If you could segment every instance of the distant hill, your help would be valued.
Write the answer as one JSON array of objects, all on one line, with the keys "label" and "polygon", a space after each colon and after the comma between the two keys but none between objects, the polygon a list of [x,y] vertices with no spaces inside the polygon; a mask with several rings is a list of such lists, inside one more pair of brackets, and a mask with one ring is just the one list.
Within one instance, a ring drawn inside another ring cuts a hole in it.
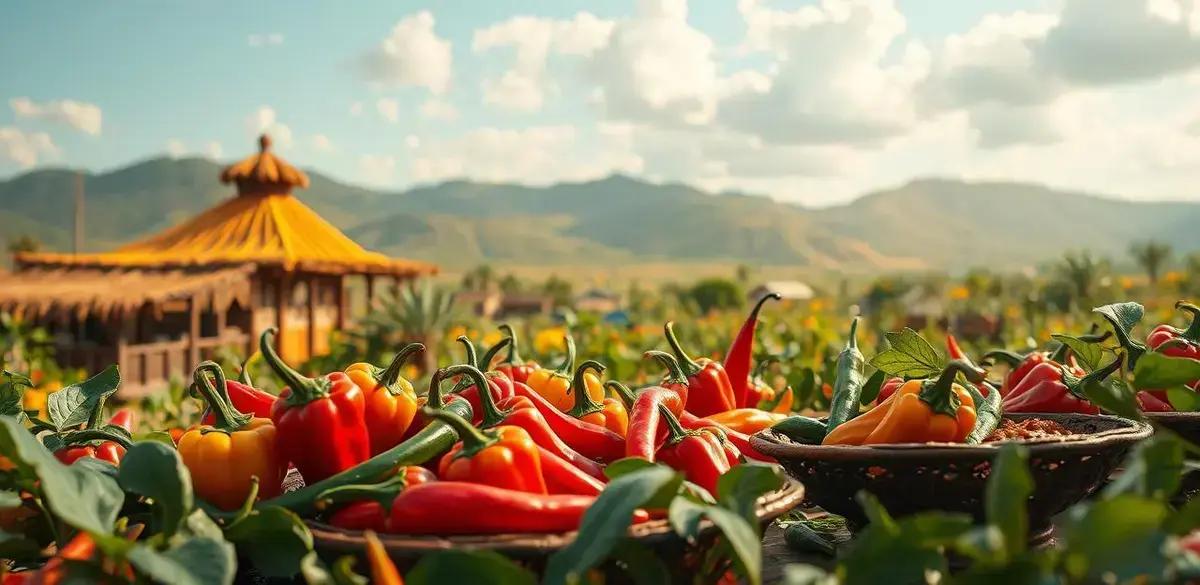
[{"label": "distant hill", "polygon": [[[939,179],[916,180],[897,188],[870,193],[844,206],[816,210],[740,194],[713,195],[681,184],[654,184],[618,175],[595,181],[538,187],[453,181],[397,193],[347,185],[310,170],[311,188],[298,193],[303,200],[365,246],[390,254],[434,261],[455,269],[486,261],[517,264],[610,265],[668,261],[733,262],[831,270],[962,269],[974,265],[1022,266],[1059,256],[1064,249],[1090,249],[1107,254],[1122,254],[1131,241],[1153,235],[1182,250],[1200,249],[1200,205],[1189,203],[1140,203],[1054,190],[1023,183],[976,183]],[[207,160],[156,158],[103,174],[85,174],[87,250],[105,249],[167,228],[233,194],[233,188],[218,183],[219,164]],[[35,235],[53,250],[70,248],[74,175],[70,170],[38,170],[0,182],[0,241],[26,233]]]}]

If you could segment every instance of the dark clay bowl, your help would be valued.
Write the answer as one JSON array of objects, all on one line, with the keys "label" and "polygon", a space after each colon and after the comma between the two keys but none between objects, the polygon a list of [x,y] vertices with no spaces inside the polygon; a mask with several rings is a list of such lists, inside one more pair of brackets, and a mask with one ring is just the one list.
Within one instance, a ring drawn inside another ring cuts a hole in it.
[{"label": "dark clay bowl", "polygon": [[[762,453],[776,458],[791,476],[804,483],[811,502],[860,526],[866,522],[854,494],[864,489],[876,496],[894,517],[933,510],[967,513],[982,521],[984,514],[984,493],[992,462],[999,450],[999,443],[975,445],[955,444],[906,444],[863,446],[828,446],[800,444],[768,429],[751,437],[751,444]],[[1012,420],[1035,418],[1054,420],[1079,436],[1021,441],[1029,450],[1031,469],[1036,486],[1029,504],[1031,535],[1048,533],[1051,517],[1090,495],[1113,471],[1133,444],[1150,436],[1152,430],[1149,424],[1116,417],[1075,414],[1006,414]]]}]

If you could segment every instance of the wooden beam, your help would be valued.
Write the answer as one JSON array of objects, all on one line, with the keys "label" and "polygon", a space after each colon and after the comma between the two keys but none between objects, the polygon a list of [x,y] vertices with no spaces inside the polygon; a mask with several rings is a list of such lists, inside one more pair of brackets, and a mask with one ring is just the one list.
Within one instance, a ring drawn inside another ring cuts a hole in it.
[{"label": "wooden beam", "polygon": [[279,354],[286,359],[291,359],[285,354],[284,343],[286,328],[286,314],[291,295],[291,279],[289,273],[286,272],[281,274],[277,282],[276,309],[276,349]]},{"label": "wooden beam", "polygon": [[375,277],[371,274],[365,274],[366,292],[366,311],[369,312],[373,306],[375,293]]},{"label": "wooden beam", "polygon": [[335,278],[336,326],[339,331],[347,329],[347,314],[348,312],[346,304],[345,283],[345,275],[337,275]]},{"label": "wooden beam", "polygon": [[188,299],[189,327],[187,340],[188,352],[188,365],[184,367],[195,367],[200,361],[199,344],[198,342],[200,334],[200,308],[195,296],[195,294]]},{"label": "wooden beam", "polygon": [[311,275],[306,278],[307,298],[307,319],[308,323],[307,340],[307,348],[308,357],[312,357],[316,352],[317,335],[316,310],[316,298],[318,289],[317,282],[318,277],[315,275]]}]

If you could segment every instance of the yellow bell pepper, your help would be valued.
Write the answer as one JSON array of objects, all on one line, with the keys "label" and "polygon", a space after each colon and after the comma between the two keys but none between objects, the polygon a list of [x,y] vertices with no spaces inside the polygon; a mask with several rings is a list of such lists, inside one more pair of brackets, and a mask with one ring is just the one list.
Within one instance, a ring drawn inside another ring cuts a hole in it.
[{"label": "yellow bell pepper", "polygon": [[[253,417],[237,411],[229,401],[226,389],[226,380],[219,366],[210,361],[199,365],[194,372],[195,387],[203,394],[216,418],[216,424],[188,430],[179,440],[178,451],[185,465],[191,473],[194,490],[197,496],[224,510],[234,510],[242,506],[249,496],[257,477],[259,499],[266,499],[279,494],[287,463],[277,457],[275,450],[275,428],[270,419]],[[208,377],[210,372],[216,379],[215,387]]]}]

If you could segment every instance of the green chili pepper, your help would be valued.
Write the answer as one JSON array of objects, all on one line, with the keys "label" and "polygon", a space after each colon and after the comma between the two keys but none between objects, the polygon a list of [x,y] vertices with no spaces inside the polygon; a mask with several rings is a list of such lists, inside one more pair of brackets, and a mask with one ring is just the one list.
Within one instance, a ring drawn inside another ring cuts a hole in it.
[{"label": "green chili pepper", "polygon": [[865,366],[865,358],[858,348],[856,335],[858,318],[853,318],[846,347],[838,356],[836,368],[836,377],[830,405],[830,414],[826,425],[828,432],[857,416],[860,410],[860,398],[865,380],[864,370]]},{"label": "green chili pepper", "polygon": [[813,445],[820,444],[826,435],[827,426],[824,422],[806,416],[794,415],[784,419],[772,426],[771,430],[784,435],[795,442]]},{"label": "green chili pepper", "polygon": [[836,552],[835,546],[824,536],[814,530],[804,522],[798,522],[786,528],[784,535],[785,541],[791,548],[800,552],[816,553],[826,556],[834,556]]},{"label": "green chili pepper", "polygon": [[997,427],[1003,415],[1002,403],[999,391],[995,388],[989,388],[989,392],[986,398],[975,384],[967,382],[962,385],[973,398],[976,410],[976,422],[972,432],[966,437],[966,444],[978,444],[988,437]]}]

